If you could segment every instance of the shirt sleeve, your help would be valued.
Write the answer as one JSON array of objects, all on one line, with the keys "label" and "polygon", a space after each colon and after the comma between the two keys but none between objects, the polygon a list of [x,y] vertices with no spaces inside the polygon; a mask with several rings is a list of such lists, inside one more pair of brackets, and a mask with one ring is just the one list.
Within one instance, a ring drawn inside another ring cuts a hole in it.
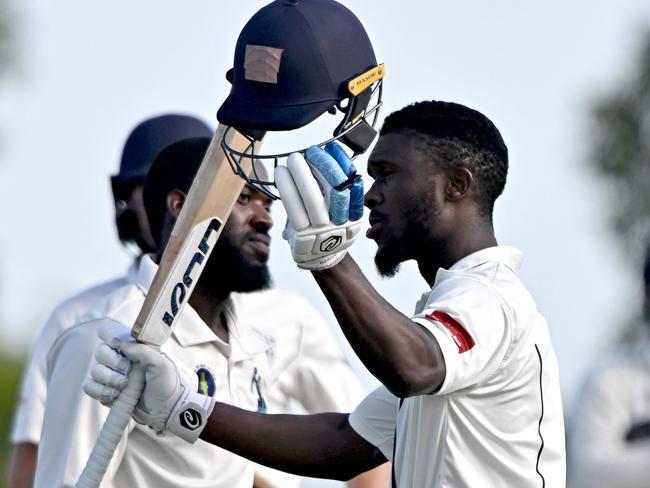
[{"label": "shirt sleeve", "polygon": [[497,371],[503,360],[510,345],[512,332],[508,326],[507,313],[500,299],[481,282],[468,278],[448,279],[435,288],[422,311],[413,317],[414,321],[427,329],[436,339],[440,346],[445,361],[446,377],[436,394],[446,394],[484,383]]},{"label": "shirt sleeve", "polygon": [[[88,459],[109,410],[83,392],[83,384],[88,374],[98,339],[96,334],[103,321],[94,321],[76,325],[61,335],[55,343],[48,358],[49,375],[47,400],[45,406],[42,434],[40,442],[35,482],[35,486],[74,486]],[[101,485],[102,488],[113,487],[112,480],[124,454],[126,443],[126,431],[114,455]]]},{"label": "shirt sleeve", "polygon": [[384,387],[380,386],[368,395],[349,416],[350,426],[362,437],[367,441],[378,448],[388,460],[392,462],[397,413],[399,409],[399,399],[393,395]]},{"label": "shirt sleeve", "polygon": [[278,386],[289,398],[298,401],[308,413],[329,412],[350,412],[365,397],[365,392],[358,378],[351,368],[332,334],[321,316],[314,310],[310,308],[301,316],[301,332],[298,356],[285,372],[281,373]]},{"label": "shirt sleeve", "polygon": [[25,442],[38,444],[40,439],[47,392],[47,375],[46,358],[62,326],[62,315],[55,310],[40,329],[35,339],[31,354],[23,375],[19,399],[15,410],[10,441],[14,444]]},{"label": "shirt sleeve", "polygon": [[[640,388],[640,384],[647,384],[647,378],[639,377],[639,372],[630,371],[627,367],[611,365],[607,367],[602,367],[592,373],[582,390],[575,412],[573,429],[569,438],[571,449],[569,470],[572,486],[579,488],[597,486],[614,486],[622,488],[643,488],[648,486],[648,463],[650,459],[650,439],[641,439],[631,442],[625,441],[625,436],[635,421],[633,411],[640,403],[633,393]],[[642,376],[648,373],[641,372]]]}]

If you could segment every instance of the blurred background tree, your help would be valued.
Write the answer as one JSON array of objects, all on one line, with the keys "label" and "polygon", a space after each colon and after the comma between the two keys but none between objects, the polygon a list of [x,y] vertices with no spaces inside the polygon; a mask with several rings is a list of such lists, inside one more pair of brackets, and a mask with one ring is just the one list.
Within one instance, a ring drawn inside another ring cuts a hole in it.
[{"label": "blurred background tree", "polygon": [[610,207],[610,220],[612,229],[622,245],[625,256],[629,259],[635,270],[640,269],[639,261],[644,254],[650,232],[650,28],[643,35],[638,57],[627,78],[609,94],[595,102],[592,111],[592,126],[591,131],[592,147],[589,160],[591,165],[613,191],[612,205]]},{"label": "blurred background tree", "polygon": [[[4,486],[6,481],[9,449],[8,436],[12,418],[13,409],[22,372],[24,358],[14,357],[11,352],[3,349],[0,344],[0,486]],[[16,33],[17,25],[17,19],[14,9],[15,5],[8,0],[0,0],[0,81],[6,80],[17,66],[18,56],[18,50]]]},{"label": "blurred background tree", "polygon": [[22,373],[24,359],[11,357],[6,351],[2,351],[0,355],[0,444],[0,486],[4,486],[6,481],[10,447],[8,438],[13,414],[13,409],[15,404]]},{"label": "blurred background tree", "polygon": [[[640,48],[628,74],[621,84],[604,97],[597,99],[592,108],[590,137],[592,141],[589,163],[595,171],[607,184],[610,193],[609,219],[611,228],[621,246],[624,258],[638,278],[639,289],[642,283],[642,265],[650,239],[650,28],[646,28],[640,37]],[[641,310],[631,306],[627,317],[616,334],[619,340],[624,342],[634,339],[644,328],[645,321]]]},{"label": "blurred background tree", "polygon": [[0,0],[0,79],[2,79],[16,67],[17,56],[16,35],[16,16],[13,9],[13,5],[10,0]]}]

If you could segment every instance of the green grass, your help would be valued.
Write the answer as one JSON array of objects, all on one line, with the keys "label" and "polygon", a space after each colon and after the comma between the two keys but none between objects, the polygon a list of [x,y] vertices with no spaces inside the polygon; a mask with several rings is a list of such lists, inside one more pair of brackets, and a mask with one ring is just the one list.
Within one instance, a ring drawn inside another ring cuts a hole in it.
[{"label": "green grass", "polygon": [[5,352],[0,351],[0,487],[6,486],[8,464],[9,460],[10,443],[8,438],[13,415],[13,411],[17,396],[21,378],[24,361],[21,359],[17,359],[10,356]]}]

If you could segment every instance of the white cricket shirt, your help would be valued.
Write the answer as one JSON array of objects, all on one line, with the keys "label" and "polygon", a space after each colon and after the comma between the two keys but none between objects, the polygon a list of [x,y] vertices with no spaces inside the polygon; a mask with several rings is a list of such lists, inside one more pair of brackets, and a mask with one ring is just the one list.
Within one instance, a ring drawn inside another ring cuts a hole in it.
[{"label": "white cricket shirt", "polygon": [[523,256],[518,250],[507,245],[482,250],[465,257],[447,270],[439,269],[432,289],[418,303],[413,321],[432,333],[440,345],[446,365],[446,377],[438,393],[405,398],[400,408],[400,400],[381,387],[370,394],[350,416],[350,424],[360,435],[379,448],[389,460],[394,460],[396,481],[399,488],[471,487],[512,488],[560,488],[565,486],[565,461],[564,430],[557,361],[551,345],[547,324],[527,290],[516,274]]},{"label": "white cricket shirt", "polygon": [[[147,257],[142,260],[134,283],[121,287],[100,303],[75,326],[66,331],[55,343],[48,359],[50,374],[46,407],[36,475],[36,487],[57,487],[74,485],[88,457],[108,410],[82,392],[97,340],[97,330],[109,320],[132,325],[141,307],[146,291],[156,271],[156,265]],[[269,342],[260,334],[238,320],[236,299],[232,299],[225,312],[229,333],[229,343],[222,342],[207,326],[189,305],[184,308],[170,340],[162,347],[164,351],[197,372],[206,388],[217,400],[253,410],[265,399],[269,377]],[[158,437],[151,429],[131,421],[128,433],[124,434],[101,487],[194,487],[251,488],[253,476],[253,465],[246,460],[200,440],[191,445],[172,435]]]},{"label": "white cricket shirt", "polygon": [[[271,289],[266,291],[238,295],[241,319],[266,335],[274,345],[271,360],[271,382],[268,398],[268,413],[290,413],[296,403],[308,413],[333,412],[351,412],[365,396],[366,392],[345,358],[332,333],[319,313],[307,302],[295,292],[281,289]],[[256,475],[279,488],[297,488],[300,484],[300,477],[261,466],[255,466]]]},{"label": "white cricket shirt", "polygon": [[95,302],[104,298],[118,288],[131,282],[137,271],[137,265],[133,263],[125,276],[87,289],[69,298],[55,308],[39,330],[34,341],[31,354],[26,366],[22,381],[20,396],[14,412],[14,417],[10,439],[13,444],[25,442],[39,444],[47,394],[47,380],[48,374],[46,358],[55,340],[65,331],[77,323],[80,317],[90,309]]},{"label": "white cricket shirt", "polygon": [[599,364],[590,374],[582,390],[573,416],[574,424],[569,438],[571,448],[569,478],[571,488],[598,488],[605,487],[628,488],[645,488],[649,486],[650,438],[646,437],[630,441],[625,438],[633,427],[650,422],[650,334],[646,331],[641,337],[637,337],[634,343],[623,346],[608,358],[598,357]]}]

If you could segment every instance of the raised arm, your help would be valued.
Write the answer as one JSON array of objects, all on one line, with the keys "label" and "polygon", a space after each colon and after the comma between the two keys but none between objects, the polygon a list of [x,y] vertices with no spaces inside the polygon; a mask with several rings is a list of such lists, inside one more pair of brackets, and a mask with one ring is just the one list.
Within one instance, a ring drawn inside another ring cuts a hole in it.
[{"label": "raised arm", "polygon": [[434,391],[441,385],[445,377],[445,363],[437,340],[425,329],[412,321],[393,307],[376,292],[346,251],[360,231],[363,212],[363,189],[352,162],[339,146],[332,144],[323,149],[315,146],[307,150],[304,158],[298,154],[291,154],[287,166],[279,166],[275,171],[275,180],[288,216],[288,224],[282,236],[290,243],[293,257],[299,267],[311,270],[330,304],[347,339],[367,368],[395,395],[402,398]]},{"label": "raised arm", "polygon": [[346,337],[359,357],[372,374],[376,377],[395,395],[402,398],[434,391],[441,385],[445,377],[445,363],[438,343],[431,333],[397,310],[382,297],[368,281],[350,255],[344,257],[338,265],[328,269],[313,272],[314,277],[327,299]]}]

